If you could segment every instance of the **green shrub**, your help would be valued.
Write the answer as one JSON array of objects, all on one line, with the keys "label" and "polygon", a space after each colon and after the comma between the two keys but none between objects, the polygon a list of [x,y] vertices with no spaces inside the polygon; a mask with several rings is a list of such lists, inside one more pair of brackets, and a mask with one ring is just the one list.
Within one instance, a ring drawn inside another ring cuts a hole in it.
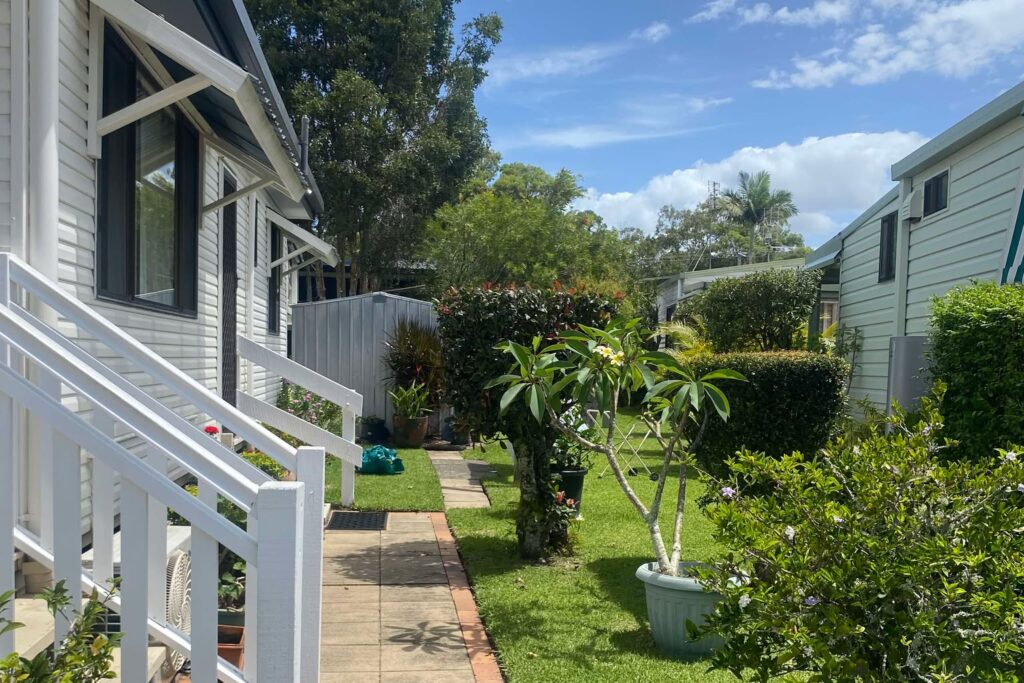
[{"label": "green shrub", "polygon": [[[343,410],[337,405],[295,384],[283,380],[276,402],[276,407],[297,416],[310,423],[335,434],[342,434]],[[298,441],[291,437],[284,439],[294,446],[300,445]],[[269,429],[276,434],[281,435],[277,430]]]},{"label": "green shrub", "polygon": [[1021,681],[1023,655],[1021,630],[1024,609],[1024,455],[984,452],[974,461],[950,462],[942,457],[941,422],[932,402],[925,400],[921,419],[912,428],[899,416],[890,431],[876,430],[862,441],[839,439],[814,457],[795,454],[780,459],[744,452],[733,465],[733,479],[715,482],[707,509],[721,547],[730,549],[700,578],[706,587],[724,596],[705,628],[724,635],[727,642],[713,655],[712,666],[729,670],[746,680],[767,680],[793,673],[792,680],[844,683],[858,681]]},{"label": "green shrub", "polygon": [[748,381],[729,385],[731,413],[728,422],[711,421],[707,427],[703,444],[698,453],[698,459],[703,469],[721,474],[725,462],[741,449],[748,448],[777,457],[793,451],[814,453],[839,431],[845,406],[844,380],[847,368],[842,359],[806,352],[719,354],[701,356],[688,360],[696,376],[700,376],[719,368],[728,368],[742,374]]},{"label": "green shrub", "polygon": [[822,271],[767,270],[736,278],[724,278],[712,282],[706,291],[681,308],[679,317],[685,321],[693,319],[700,320],[708,338],[717,352],[786,350],[796,348],[803,326],[807,323],[818,294]]},{"label": "green shrub", "polygon": [[942,406],[948,436],[962,443],[954,452],[958,455],[987,456],[993,447],[1004,447],[1010,443],[1024,443],[1024,285],[1002,285],[986,282],[951,290],[945,297],[933,301],[931,351],[934,377],[945,383],[947,388]]},{"label": "green shrub", "polygon": [[535,335],[550,340],[560,331],[581,325],[602,326],[610,319],[616,308],[615,301],[607,297],[562,290],[540,290],[525,288],[449,290],[435,302],[438,318],[438,333],[442,339],[446,398],[456,413],[470,421],[475,431],[490,435],[502,430],[498,402],[503,391],[499,388],[484,390],[486,384],[506,372],[510,364],[508,356],[494,346],[507,340],[530,346]]}]

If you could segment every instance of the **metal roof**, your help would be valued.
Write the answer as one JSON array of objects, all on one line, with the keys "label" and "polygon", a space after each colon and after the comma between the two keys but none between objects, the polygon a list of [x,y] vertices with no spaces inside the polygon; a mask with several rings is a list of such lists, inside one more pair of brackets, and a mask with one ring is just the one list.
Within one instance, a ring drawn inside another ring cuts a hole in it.
[{"label": "metal roof", "polygon": [[[299,141],[278,89],[274,81],[252,24],[241,0],[136,0],[140,5],[157,14],[176,27],[241,67],[253,78],[269,119],[278,133],[282,146],[298,168],[299,160]],[[266,156],[246,124],[237,106],[230,98],[211,87],[189,98],[218,135],[245,153],[266,164]],[[306,169],[298,169],[309,192],[304,200],[311,215],[323,211],[323,200],[312,174]],[[165,58],[165,64],[175,78],[187,77],[187,71]]]}]

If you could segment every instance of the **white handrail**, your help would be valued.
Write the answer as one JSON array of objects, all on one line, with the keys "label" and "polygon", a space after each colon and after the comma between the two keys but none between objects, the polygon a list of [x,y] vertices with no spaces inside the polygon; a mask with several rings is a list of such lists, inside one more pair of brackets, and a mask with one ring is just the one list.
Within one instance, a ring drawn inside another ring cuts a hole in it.
[{"label": "white handrail", "polygon": [[0,257],[9,261],[11,280],[59,313],[158,380],[184,397],[206,414],[217,420],[288,469],[294,468],[295,449],[265,429],[150,349],[122,331],[82,302],[69,296],[35,270],[14,255],[4,252]]},{"label": "white handrail", "polygon": [[246,510],[251,509],[258,489],[257,485],[228,464],[209,453],[206,447],[186,439],[179,430],[171,426],[144,405],[138,405],[102,376],[92,374],[89,368],[77,359],[62,352],[61,348],[18,317],[8,308],[0,306],[0,336],[17,348],[21,353],[57,375],[63,382],[73,387],[87,397],[101,410],[108,411],[160,449],[165,456],[210,481],[221,493]]}]

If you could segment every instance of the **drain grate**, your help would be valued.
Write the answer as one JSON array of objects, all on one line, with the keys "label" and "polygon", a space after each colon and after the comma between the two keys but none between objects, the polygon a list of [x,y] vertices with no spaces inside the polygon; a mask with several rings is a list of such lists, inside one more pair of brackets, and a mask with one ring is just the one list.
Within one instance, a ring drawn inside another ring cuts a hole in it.
[{"label": "drain grate", "polygon": [[327,530],[386,530],[389,513],[381,511],[369,511],[365,512],[351,511],[333,511],[328,521]]}]

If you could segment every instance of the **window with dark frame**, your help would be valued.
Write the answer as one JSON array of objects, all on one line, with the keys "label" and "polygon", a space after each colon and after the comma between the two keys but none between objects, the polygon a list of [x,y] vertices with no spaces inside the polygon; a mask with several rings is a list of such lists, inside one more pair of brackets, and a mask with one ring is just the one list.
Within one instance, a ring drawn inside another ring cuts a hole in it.
[{"label": "window with dark frame", "polygon": [[[97,295],[141,307],[195,315],[197,308],[197,256],[199,201],[199,134],[176,107],[164,108],[103,137],[102,156],[98,164],[97,233]],[[118,111],[157,91],[156,84],[124,41],[109,24],[104,33],[103,115]]]},{"label": "window with dark frame", "polygon": [[281,257],[281,232],[278,226],[271,223],[269,232],[270,236],[269,262],[271,266],[268,285],[267,326],[268,332],[275,334],[280,334],[280,319],[281,271],[281,265],[271,265]]},{"label": "window with dark frame", "polygon": [[884,216],[881,220],[878,274],[878,282],[884,282],[894,279],[895,275],[896,256],[897,228],[898,213],[894,212]]},{"label": "window with dark frame", "polygon": [[947,208],[948,198],[948,170],[926,181],[924,187],[924,200],[923,215],[925,217]]}]

